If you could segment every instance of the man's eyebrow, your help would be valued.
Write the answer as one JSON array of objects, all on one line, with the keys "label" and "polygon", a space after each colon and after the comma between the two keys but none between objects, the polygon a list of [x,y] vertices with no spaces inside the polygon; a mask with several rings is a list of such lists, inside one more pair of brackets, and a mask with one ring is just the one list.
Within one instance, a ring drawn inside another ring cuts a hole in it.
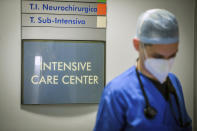
[{"label": "man's eyebrow", "polygon": [[156,58],[164,58],[166,57],[160,54],[154,53],[152,56]]}]

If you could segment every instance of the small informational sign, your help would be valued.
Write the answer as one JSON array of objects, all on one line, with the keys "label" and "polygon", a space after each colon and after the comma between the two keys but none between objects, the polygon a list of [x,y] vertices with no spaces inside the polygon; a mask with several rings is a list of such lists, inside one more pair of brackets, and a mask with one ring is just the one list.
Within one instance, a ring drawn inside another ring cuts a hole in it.
[{"label": "small informational sign", "polygon": [[[99,7],[100,3],[89,3],[71,2],[64,2],[46,1],[23,1],[22,5],[24,8],[22,9],[22,13],[45,13],[50,14],[48,13],[57,14],[70,14],[87,15],[97,15],[97,7]],[[101,8],[98,8],[98,10],[101,10]]]},{"label": "small informational sign", "polygon": [[[52,39],[57,38],[62,40],[67,39],[71,40],[67,36],[67,34],[72,33],[72,36],[79,40],[87,39],[85,40],[106,40],[106,21],[107,23],[106,14],[107,7],[106,4],[106,0],[70,0],[72,1],[64,0],[47,0],[43,1],[37,0],[22,0],[22,8],[21,12],[22,20],[22,39],[37,39],[37,34],[44,39]],[[84,31],[87,32],[84,36],[79,36],[80,33],[84,33]],[[49,33],[48,36],[42,33],[44,31]],[[61,35],[62,33],[65,34],[63,38]],[[67,30],[64,28],[69,28]],[[47,37],[52,36],[54,37]]]},{"label": "small informational sign", "polygon": [[[101,28],[105,28],[106,24],[104,24],[105,26],[96,26],[98,25],[102,25],[99,23],[106,23],[106,19],[100,19],[101,16],[106,18],[107,17],[101,15],[106,15],[106,4],[96,3],[86,3],[66,2],[62,2],[32,1],[24,1],[22,6],[24,7],[22,11],[25,14],[22,14],[22,20],[23,18],[22,26],[26,27],[29,26],[47,26],[60,27],[58,26],[67,27],[82,27]],[[59,14],[61,15],[56,15]]]},{"label": "small informational sign", "polygon": [[23,40],[23,56],[22,58],[23,62],[22,85],[22,104],[54,104],[77,103],[98,103],[105,83],[105,76],[104,72],[105,68],[105,46],[104,42],[88,41],[51,41]]},{"label": "small informational sign", "polygon": [[[75,28],[79,27],[94,28],[101,28],[106,26],[106,23],[103,23],[104,20],[105,22],[105,17],[99,16],[82,16],[70,15],[66,16],[62,15],[50,15],[42,14],[36,15],[38,14],[32,14],[30,17],[28,14],[24,14],[22,17],[24,20],[22,24],[23,26],[42,27],[71,27]],[[103,17],[104,19],[102,19]]]}]

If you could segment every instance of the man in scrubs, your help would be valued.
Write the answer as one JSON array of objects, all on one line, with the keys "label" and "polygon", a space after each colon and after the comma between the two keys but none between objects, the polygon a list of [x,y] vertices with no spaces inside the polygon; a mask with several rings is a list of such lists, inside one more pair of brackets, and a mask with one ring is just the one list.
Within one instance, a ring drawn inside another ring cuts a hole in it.
[{"label": "man in scrubs", "polygon": [[138,22],[136,36],[133,40],[134,47],[139,54],[136,64],[107,84],[103,92],[99,107],[94,131],[141,131],[145,130],[152,131],[188,131],[192,130],[191,124],[191,120],[187,113],[185,106],[181,84],[176,76],[169,72],[175,60],[179,44],[179,33],[177,20],[173,14],[166,10],[162,9],[152,9],[145,12],[139,17]]}]

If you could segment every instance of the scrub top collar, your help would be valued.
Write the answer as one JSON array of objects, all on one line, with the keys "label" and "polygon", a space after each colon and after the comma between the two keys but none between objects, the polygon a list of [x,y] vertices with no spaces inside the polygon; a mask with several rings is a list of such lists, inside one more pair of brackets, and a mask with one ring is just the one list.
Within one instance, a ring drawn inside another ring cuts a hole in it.
[{"label": "scrub top collar", "polygon": [[140,72],[137,68],[136,68],[141,75],[143,75],[143,77],[147,78],[149,80],[153,83],[155,88],[159,91],[166,101],[170,100],[169,99],[169,93],[174,93],[174,88],[168,76],[165,82],[161,84],[160,82],[148,77]]}]

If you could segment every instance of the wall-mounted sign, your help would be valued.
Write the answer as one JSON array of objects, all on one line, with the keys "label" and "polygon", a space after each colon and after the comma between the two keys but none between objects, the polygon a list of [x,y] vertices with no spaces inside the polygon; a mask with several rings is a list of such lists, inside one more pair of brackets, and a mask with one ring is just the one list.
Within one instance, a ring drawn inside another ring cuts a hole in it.
[{"label": "wall-mounted sign", "polygon": [[23,60],[22,69],[22,104],[53,104],[76,103],[98,103],[105,84],[105,65],[106,23],[106,0],[22,0],[21,18],[22,18],[21,24],[22,40],[22,62]]},{"label": "wall-mounted sign", "polygon": [[71,2],[64,2],[46,1],[23,1],[22,5],[24,8],[22,9],[22,13],[44,13],[61,14],[70,14],[87,15],[106,15],[106,4],[102,3],[89,3]]},{"label": "wall-mounted sign", "polygon": [[[56,39],[66,40],[64,39],[71,40],[66,34],[71,33],[74,38],[78,40],[101,40],[105,41],[106,39],[106,0],[68,0],[50,0],[46,1],[32,0],[23,0],[22,3],[22,39],[36,39],[38,33],[43,39],[53,39],[58,38]],[[48,32],[51,37],[47,37],[42,31]],[[87,32],[84,36],[79,36],[80,33],[84,33],[84,31]],[[64,37],[60,37],[63,31]],[[93,34],[99,36],[101,37],[94,37]],[[57,27],[59,29],[53,29]],[[64,28],[70,28],[67,30]],[[76,32],[77,29],[77,34]]]},{"label": "wall-mounted sign", "polygon": [[105,28],[106,26],[106,22],[102,22],[107,20],[105,16],[82,16],[70,15],[66,16],[62,15],[56,15],[36,14],[30,14],[32,15],[27,14],[23,14],[21,18],[25,20],[22,22],[22,26],[27,27],[29,26],[34,27],[34,26],[37,27],[68,27],[72,28],[71,27],[75,28],[79,27],[94,28]]},{"label": "wall-mounted sign", "polygon": [[27,40],[23,40],[23,56],[22,58],[23,62],[22,85],[22,104],[52,104],[75,103],[98,103],[100,98],[101,93],[105,83],[105,64],[105,46],[104,42],[88,41],[43,41]]}]

